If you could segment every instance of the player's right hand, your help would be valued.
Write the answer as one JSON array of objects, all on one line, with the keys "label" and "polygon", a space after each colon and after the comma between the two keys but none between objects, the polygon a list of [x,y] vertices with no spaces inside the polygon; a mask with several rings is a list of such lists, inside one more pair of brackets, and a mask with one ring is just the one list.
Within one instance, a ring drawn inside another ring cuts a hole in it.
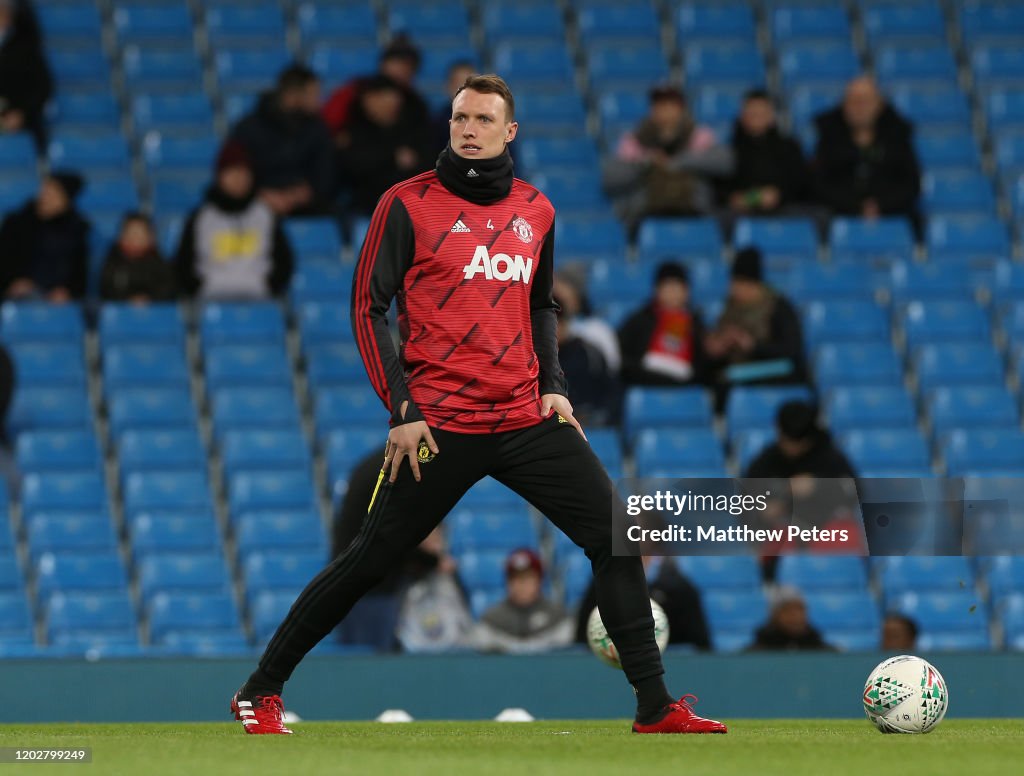
[{"label": "player's right hand", "polygon": [[407,457],[416,482],[421,480],[419,466],[418,453],[421,441],[425,443],[433,454],[437,454],[439,450],[425,421],[418,421],[394,427],[389,432],[385,458],[384,469],[390,468],[390,482],[395,482],[401,467],[402,460]]}]

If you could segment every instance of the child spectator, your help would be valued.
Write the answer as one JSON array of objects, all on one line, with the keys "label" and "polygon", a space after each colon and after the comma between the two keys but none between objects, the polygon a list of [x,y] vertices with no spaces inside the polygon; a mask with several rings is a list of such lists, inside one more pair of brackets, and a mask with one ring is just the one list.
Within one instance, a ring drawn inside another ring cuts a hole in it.
[{"label": "child spectator", "polygon": [[172,265],[165,260],[158,248],[152,223],[143,213],[134,212],[126,215],[122,222],[118,239],[110,248],[102,272],[100,286],[101,297],[107,301],[128,301],[139,303],[166,301],[174,299],[176,292],[176,281]]},{"label": "child spectator", "polygon": [[293,269],[292,250],[274,211],[256,195],[250,158],[242,144],[229,141],[219,154],[216,164],[216,181],[207,192],[204,203],[190,215],[184,228],[177,256],[178,281],[183,292],[205,299],[232,300],[258,300],[282,293],[287,289]]},{"label": "child spectator", "polygon": [[74,202],[83,185],[82,177],[72,172],[54,172],[43,179],[38,196],[7,216],[0,227],[0,274],[5,297],[9,299],[44,299],[57,304],[80,298],[85,294],[87,273],[89,224],[75,209]]}]

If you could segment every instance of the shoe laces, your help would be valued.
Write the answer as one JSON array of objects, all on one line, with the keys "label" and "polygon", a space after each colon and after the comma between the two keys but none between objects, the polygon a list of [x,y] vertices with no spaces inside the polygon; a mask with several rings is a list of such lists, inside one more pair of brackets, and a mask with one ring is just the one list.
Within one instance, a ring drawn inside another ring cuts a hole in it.
[{"label": "shoe laces", "polygon": [[270,695],[268,696],[261,696],[259,699],[261,708],[266,710],[275,712],[279,719],[283,717],[284,708],[282,698],[278,695]]},{"label": "shoe laces", "polygon": [[687,693],[674,703],[670,704],[670,708],[676,710],[684,710],[693,713],[693,709],[692,706],[698,701],[698,697],[692,693]]}]

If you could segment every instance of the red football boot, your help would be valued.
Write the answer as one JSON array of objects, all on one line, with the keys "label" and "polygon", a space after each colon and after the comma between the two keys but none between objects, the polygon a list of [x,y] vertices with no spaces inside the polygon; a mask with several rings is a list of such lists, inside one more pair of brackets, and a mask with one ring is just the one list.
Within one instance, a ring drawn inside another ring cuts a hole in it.
[{"label": "red football boot", "polygon": [[723,734],[728,732],[726,725],[720,722],[703,718],[695,714],[691,705],[698,700],[695,695],[687,694],[678,701],[667,706],[665,715],[660,721],[645,725],[635,722],[632,727],[633,732],[646,734],[713,733]]},{"label": "red football boot", "polygon": [[231,712],[235,715],[235,719],[241,721],[247,734],[293,734],[291,730],[284,725],[284,705],[279,695],[257,696],[241,698],[240,691],[233,696],[230,706]]}]

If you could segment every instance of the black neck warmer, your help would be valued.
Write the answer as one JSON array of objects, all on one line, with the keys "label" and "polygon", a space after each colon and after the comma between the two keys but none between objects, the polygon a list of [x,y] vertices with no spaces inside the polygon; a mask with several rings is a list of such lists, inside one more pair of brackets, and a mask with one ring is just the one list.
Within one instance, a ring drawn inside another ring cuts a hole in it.
[{"label": "black neck warmer", "polygon": [[458,156],[449,145],[439,155],[436,165],[436,171],[439,179],[446,188],[461,198],[476,204],[492,204],[506,197],[510,192],[513,181],[513,162],[507,148],[499,156],[486,159],[469,159]]}]

